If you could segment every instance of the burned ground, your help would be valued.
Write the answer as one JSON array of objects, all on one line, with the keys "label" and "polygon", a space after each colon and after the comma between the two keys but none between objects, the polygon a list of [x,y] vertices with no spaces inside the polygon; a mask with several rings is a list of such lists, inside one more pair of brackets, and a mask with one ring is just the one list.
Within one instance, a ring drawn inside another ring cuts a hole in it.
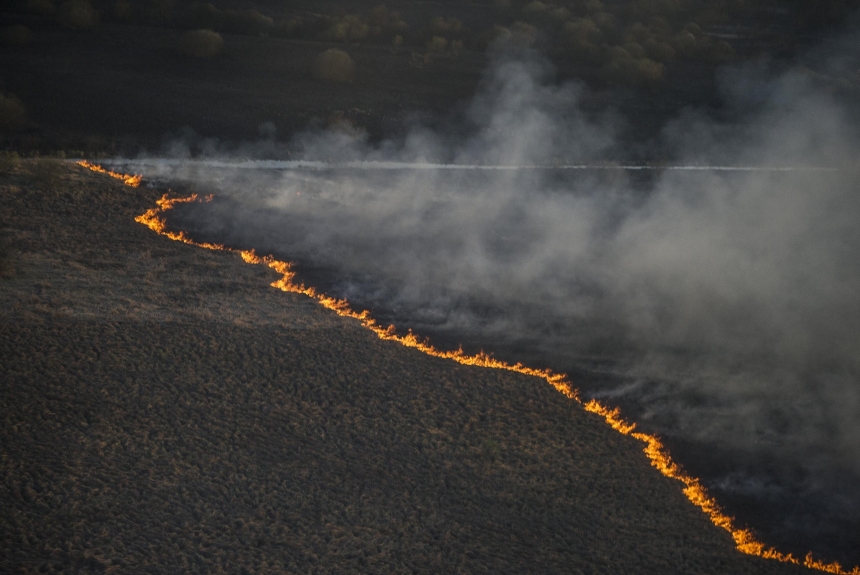
[{"label": "burned ground", "polygon": [[637,441],[623,437],[536,378],[459,365],[379,340],[356,324],[317,307],[309,299],[269,289],[270,270],[242,263],[237,256],[170,242],[132,221],[160,194],[157,190],[135,189],[63,163],[27,161],[2,176],[3,229],[8,239],[8,264],[0,285],[2,413],[2,571],[12,572],[113,570],[119,572],[410,572],[755,573],[801,571],[797,568],[741,555],[728,537],[685,499],[677,483],[652,470]]}]

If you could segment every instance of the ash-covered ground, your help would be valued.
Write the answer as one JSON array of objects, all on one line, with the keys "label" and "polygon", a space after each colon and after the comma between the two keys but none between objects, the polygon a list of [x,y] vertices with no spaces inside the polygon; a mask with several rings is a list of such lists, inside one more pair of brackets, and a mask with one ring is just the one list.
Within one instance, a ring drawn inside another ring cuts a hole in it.
[{"label": "ash-covered ground", "polygon": [[[558,189],[499,200],[496,177],[491,190],[474,186],[488,177],[483,173],[418,175],[305,172],[278,176],[295,195],[288,207],[272,208],[268,193],[255,208],[232,197],[183,206],[167,217],[172,228],[189,231],[193,237],[272,254],[296,262],[300,280],[373,313],[374,317],[428,337],[440,347],[490,351],[503,359],[566,372],[586,395],[623,407],[627,415],[663,437],[682,464],[702,478],[728,510],[779,547],[802,555],[807,551],[855,563],[860,497],[853,445],[857,382],[850,335],[857,325],[849,287],[857,270],[839,244],[858,239],[850,230],[850,218],[817,240],[796,237],[813,227],[808,210],[796,211],[790,229],[767,226],[798,182],[807,187],[793,198],[808,200],[807,208],[827,199],[812,189],[838,191],[833,172],[756,174],[752,179],[768,183],[758,198],[743,197],[742,187],[750,184],[749,174],[654,174],[633,186],[623,172],[552,174]],[[405,201],[410,217],[385,213],[392,199],[384,194],[354,192],[357,181],[376,191],[381,181],[408,177],[410,189],[423,181],[421,196]],[[654,190],[655,183],[668,180],[677,185],[675,212],[655,213],[670,192]],[[516,189],[528,190],[538,176],[530,173],[504,176]],[[654,238],[642,215],[676,227]],[[725,186],[724,196],[708,197],[702,186],[716,181]],[[347,177],[354,197],[339,197],[331,190]],[[767,276],[773,289],[750,290]],[[624,238],[635,224],[641,230],[635,238]],[[729,210],[715,222],[714,211]],[[578,238],[590,245],[569,245]]]},{"label": "ash-covered ground", "polygon": [[725,98],[737,105],[737,121],[729,123],[689,109],[662,129],[660,149],[676,158],[668,165],[617,166],[600,159],[620,144],[614,136],[617,117],[580,113],[583,85],[555,82],[551,68],[537,56],[499,54],[462,116],[459,136],[415,125],[405,138],[375,143],[350,130],[306,132],[289,141],[292,162],[254,161],[254,157],[277,158],[287,147],[271,138],[228,152],[185,140],[174,141],[172,158],[140,158],[123,169],[218,197],[212,202],[187,205],[168,217],[171,225],[200,239],[269,253],[298,263],[302,280],[444,346],[490,351],[503,358],[568,372],[586,394],[620,405],[647,429],[661,434],[691,472],[702,477],[732,512],[764,534],[767,540],[801,555],[808,550],[858,564],[856,533],[860,532],[860,446],[858,442],[860,310],[856,296],[860,284],[857,177],[857,121],[844,96],[825,90],[806,72],[791,70],[768,76],[757,69],[735,69],[724,73]]}]

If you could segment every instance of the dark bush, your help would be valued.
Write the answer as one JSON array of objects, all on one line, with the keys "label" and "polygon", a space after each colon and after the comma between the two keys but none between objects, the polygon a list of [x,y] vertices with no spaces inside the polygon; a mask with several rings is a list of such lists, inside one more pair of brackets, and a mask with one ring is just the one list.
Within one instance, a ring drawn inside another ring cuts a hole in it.
[{"label": "dark bush", "polygon": [[20,5],[20,10],[25,13],[40,16],[52,16],[56,11],[56,7],[54,3],[49,0],[24,0]]},{"label": "dark bush", "polygon": [[320,38],[325,41],[334,42],[361,41],[367,38],[371,30],[370,26],[362,17],[355,15],[347,15],[336,18],[330,19],[328,25],[325,30],[321,33]]},{"label": "dark bush", "polygon": [[296,38],[302,36],[305,25],[304,21],[300,16],[295,16],[283,20],[277,21],[274,25],[271,33],[276,36],[287,38]]},{"label": "dark bush", "polygon": [[426,46],[425,46],[428,52],[436,54],[442,54],[447,50],[448,46],[448,40],[443,37],[438,36],[434,36],[427,42]]},{"label": "dark bush", "polygon": [[126,0],[119,0],[114,3],[111,12],[114,19],[124,22],[130,22],[133,18],[133,14],[132,5]]},{"label": "dark bush", "polygon": [[182,35],[179,42],[179,51],[186,55],[197,58],[207,58],[212,57],[220,53],[223,49],[224,44],[223,39],[220,34],[211,30],[204,29],[186,32]]},{"label": "dark bush", "polygon": [[0,44],[8,46],[20,46],[28,44],[32,39],[32,33],[26,26],[20,25],[14,25],[0,29]]},{"label": "dark bush", "polygon": [[714,64],[720,64],[728,62],[734,59],[735,53],[732,47],[728,43],[723,40],[718,40],[705,36],[698,41],[698,48],[696,56],[703,61]]},{"label": "dark bush", "polygon": [[664,41],[658,40],[654,38],[650,38],[644,43],[643,47],[647,56],[653,60],[663,62],[669,62],[675,58],[675,51],[669,43]]},{"label": "dark bush", "polygon": [[151,23],[162,25],[170,23],[173,19],[174,14],[175,0],[146,0],[142,10],[145,20]]},{"label": "dark bush", "polygon": [[88,0],[69,0],[58,7],[57,14],[58,21],[63,27],[75,29],[82,29],[94,27],[98,22],[98,14]]},{"label": "dark bush", "polygon": [[17,152],[13,151],[9,152],[3,150],[0,154],[0,173],[8,173],[17,168],[20,164],[20,160]]},{"label": "dark bush", "polygon": [[598,43],[602,40],[602,35],[600,30],[593,20],[586,18],[577,18],[566,23],[563,29],[563,38],[570,43],[579,44],[591,43],[592,44]]},{"label": "dark bush", "polygon": [[530,24],[520,21],[515,21],[510,28],[510,36],[507,40],[513,45],[524,47],[529,47],[533,45],[537,38],[537,28]]},{"label": "dark bush", "polygon": [[561,7],[563,8],[556,8],[549,11],[547,16],[551,22],[555,23],[560,25],[570,20],[573,17],[569,9]]},{"label": "dark bush", "polygon": [[319,80],[331,82],[345,83],[354,81],[356,74],[356,66],[352,58],[343,50],[333,48],[323,52],[317,56],[313,63],[312,70],[313,77]]},{"label": "dark bush", "polygon": [[384,6],[377,6],[369,15],[368,22],[371,27],[371,35],[380,38],[384,41],[387,41],[398,35],[402,35],[407,32],[408,26],[398,12],[390,11]]},{"label": "dark bush", "polygon": [[624,50],[628,52],[632,58],[637,59],[645,57],[645,50],[639,43],[635,42],[626,42],[623,46]]},{"label": "dark bush", "polygon": [[18,99],[11,95],[7,95],[0,93],[0,133],[5,132],[12,132],[18,130],[23,127],[26,116],[25,108]]},{"label": "dark bush", "polygon": [[256,36],[266,35],[270,33],[274,27],[274,20],[270,17],[266,16],[258,11],[253,10],[237,11],[230,10],[224,12],[223,24],[223,30],[245,35]]},{"label": "dark bush", "polygon": [[675,35],[671,41],[671,45],[673,48],[680,56],[688,58],[694,56],[697,48],[697,39],[693,34],[685,30]]},{"label": "dark bush", "polygon": [[613,83],[653,87],[663,81],[665,74],[665,65],[645,57],[636,57],[622,47],[615,46],[606,51],[607,61],[604,68],[604,76],[606,80]]},{"label": "dark bush", "polygon": [[436,17],[431,20],[429,27],[430,33],[435,36],[448,37],[458,37],[463,34],[464,30],[463,22],[458,19],[452,18]]},{"label": "dark bush", "polygon": [[591,18],[599,29],[602,37],[607,42],[616,42],[621,40],[621,30],[617,18],[608,12],[596,12]]},{"label": "dark bush", "polygon": [[210,3],[197,3],[192,5],[187,14],[187,25],[192,28],[201,29],[218,30],[223,28],[225,17],[223,12]]}]

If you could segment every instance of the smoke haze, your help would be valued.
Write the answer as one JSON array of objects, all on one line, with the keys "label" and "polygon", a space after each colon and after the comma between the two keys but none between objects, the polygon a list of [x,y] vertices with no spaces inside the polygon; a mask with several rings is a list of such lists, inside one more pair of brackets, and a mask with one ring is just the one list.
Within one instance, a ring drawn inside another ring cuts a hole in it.
[{"label": "smoke haze", "polygon": [[[169,221],[198,237],[275,254],[319,271],[329,291],[417,333],[510,351],[515,359],[539,358],[557,369],[573,370],[586,394],[624,405],[647,427],[673,440],[716,493],[741,504],[753,498],[771,523],[755,525],[767,536],[858,562],[856,533],[860,532],[860,207],[857,124],[828,77],[801,68],[772,75],[762,63],[722,73],[726,107],[720,122],[704,111],[683,110],[651,146],[680,166],[782,167],[790,170],[690,170],[548,169],[551,165],[599,162],[618,155],[626,120],[614,113],[586,114],[579,105],[585,88],[577,83],[557,84],[547,63],[535,55],[496,58],[475,98],[447,131],[417,126],[402,140],[370,142],[352,126],[302,133],[287,144],[278,142],[271,126],[262,126],[260,141],[227,150],[221,143],[188,137],[170,142],[166,156],[197,159],[180,164],[147,159],[129,168],[150,177],[183,182],[219,196],[214,202],[185,207]],[[244,169],[221,162],[250,158],[287,159],[353,163],[346,166],[307,165],[285,170]],[[525,170],[431,169],[427,164],[534,166]],[[829,69],[852,61],[844,51]],[[425,164],[422,170],[391,162]]]}]

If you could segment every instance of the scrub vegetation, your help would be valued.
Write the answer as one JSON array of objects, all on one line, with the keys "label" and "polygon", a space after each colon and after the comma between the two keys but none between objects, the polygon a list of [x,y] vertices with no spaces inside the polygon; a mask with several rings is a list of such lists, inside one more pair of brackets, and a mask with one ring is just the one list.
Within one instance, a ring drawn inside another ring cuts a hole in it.
[{"label": "scrub vegetation", "polygon": [[26,116],[26,111],[20,100],[13,95],[0,93],[0,133],[16,131],[24,125]]},{"label": "scrub vegetation", "polygon": [[181,36],[179,44],[179,49],[183,54],[197,58],[207,58],[212,57],[218,54],[223,50],[224,44],[223,38],[219,33],[206,29],[191,31],[185,33]]},{"label": "scrub vegetation", "polygon": [[[858,0],[778,2],[774,0],[634,0],[627,2],[592,0],[518,0],[478,3],[353,2],[339,8],[332,2],[280,2],[265,0],[239,5],[226,0],[65,0],[21,0],[3,4],[0,14],[0,44],[9,48],[0,55],[0,90],[15,92],[35,113],[30,131],[22,124],[0,136],[0,149],[47,152],[72,149],[104,153],[131,152],[161,144],[166,133],[187,126],[206,137],[245,139],[263,122],[275,122],[280,135],[294,134],[335,114],[352,114],[350,121],[375,137],[390,136],[408,121],[449,110],[473,92],[487,63],[487,54],[533,48],[549,55],[560,79],[579,79],[598,93],[594,102],[623,110],[653,129],[665,125],[667,110],[713,105],[717,89],[714,71],[728,62],[789,60],[815,38],[840,27],[860,5]],[[815,71],[816,78],[832,81],[837,90],[859,90],[855,76],[829,78],[830,71]],[[316,58],[334,49],[348,53],[355,67],[341,59],[323,64]],[[348,92],[325,85],[331,81],[352,83]],[[149,88],[154,80],[161,86],[157,95]],[[194,57],[176,60],[176,50]]]},{"label": "scrub vegetation", "polygon": [[335,48],[331,48],[318,55],[314,60],[312,71],[314,78],[325,81],[332,82],[350,83],[354,81],[356,76],[356,66],[354,60],[343,50]]}]

